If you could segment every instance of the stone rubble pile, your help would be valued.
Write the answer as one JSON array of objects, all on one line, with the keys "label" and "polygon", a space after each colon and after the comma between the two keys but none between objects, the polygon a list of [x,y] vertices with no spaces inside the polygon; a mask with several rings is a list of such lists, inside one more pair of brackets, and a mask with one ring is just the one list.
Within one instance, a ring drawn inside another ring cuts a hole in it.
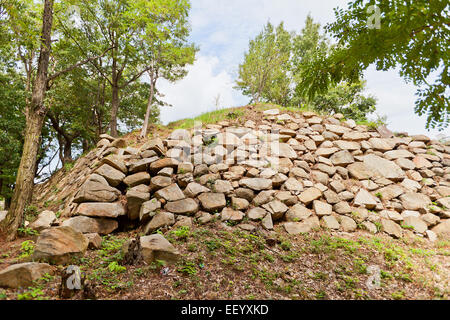
[{"label": "stone rubble pile", "polygon": [[[311,232],[319,227],[351,233],[359,229],[374,233],[383,232],[397,239],[411,232],[434,241],[439,237],[450,238],[450,147],[423,136],[394,136],[385,131],[371,131],[365,125],[358,125],[352,120],[344,120],[342,115],[323,117],[311,112],[288,114],[275,109],[260,112],[260,120],[247,120],[244,125],[234,126],[228,121],[189,130],[176,129],[165,139],[152,139],[139,148],[127,146],[125,140],[102,135],[98,145],[98,161],[91,167],[92,171],[71,198],[65,214],[68,218],[58,224],[62,226],[49,228],[56,221],[48,212],[33,224],[43,232],[37,242],[38,258],[50,255],[63,262],[68,254],[82,252],[90,245],[95,247],[95,234],[106,235],[127,225],[141,228],[147,236],[158,230],[192,225],[194,220],[201,224],[219,220],[248,231],[259,230],[272,230],[277,223],[290,235]],[[53,233],[66,235],[70,248],[64,252],[48,253],[59,248],[47,248],[50,239],[56,239]],[[87,234],[87,240],[81,239],[80,234]],[[72,228],[77,235],[67,231]]]}]

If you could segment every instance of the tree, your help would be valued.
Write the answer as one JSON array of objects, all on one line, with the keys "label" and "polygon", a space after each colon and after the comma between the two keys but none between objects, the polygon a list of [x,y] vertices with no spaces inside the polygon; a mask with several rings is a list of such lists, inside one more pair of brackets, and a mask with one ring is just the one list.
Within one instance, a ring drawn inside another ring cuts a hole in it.
[{"label": "tree", "polygon": [[255,40],[250,40],[249,45],[249,51],[244,54],[244,61],[239,67],[239,77],[236,83],[236,88],[242,90],[243,94],[249,96],[254,103],[258,103],[263,99],[269,99],[275,102],[283,102],[288,96],[290,84],[289,79],[285,76],[289,70],[289,64],[291,45],[291,39],[290,35],[284,28],[283,22],[275,29],[271,23],[267,23],[262,32],[256,36]]},{"label": "tree", "polygon": [[[140,136],[141,138],[145,137],[147,133],[154,102],[157,91],[156,86],[158,79],[162,78],[173,82],[182,78],[188,73],[185,69],[186,65],[194,63],[195,54],[198,50],[193,44],[189,44],[187,40],[190,31],[187,20],[189,8],[189,2],[178,2],[168,1],[164,11],[158,13],[152,5],[145,5],[146,0],[139,0],[132,3],[130,13],[135,17],[134,20],[139,29],[139,33],[141,37],[139,51],[146,59],[149,67],[147,73],[149,80],[149,92],[144,121]],[[145,17],[154,15],[156,19],[165,22],[160,24],[149,24]]]},{"label": "tree", "polygon": [[364,88],[364,82],[360,81],[353,83],[349,83],[343,82],[336,86],[331,88],[325,93],[321,95],[318,95],[310,102],[314,109],[323,112],[331,114],[341,113],[348,119],[352,119],[356,121],[363,121],[367,120],[366,116],[376,111],[376,107],[375,109],[376,102],[375,98],[362,95],[362,92]]},{"label": "tree", "polygon": [[[388,1],[374,0],[368,1],[356,0],[348,4],[347,10],[335,9],[336,21],[330,24],[325,28],[339,41],[337,47],[327,55],[318,57],[304,70],[301,91],[311,97],[319,93],[326,92],[329,87],[344,80],[349,81],[358,81],[363,71],[371,65],[375,65],[377,69],[384,71],[398,67],[403,78],[417,86],[417,97],[415,111],[420,116],[427,115],[427,128],[437,128],[441,130],[448,126],[450,119],[450,110],[448,88],[450,84],[449,69],[449,14],[448,1],[442,0],[429,1],[425,0],[406,1],[398,0]],[[373,23],[380,18],[380,29]],[[377,9],[381,15],[377,17]]]},{"label": "tree", "polygon": [[[6,31],[13,47],[17,49],[27,76],[26,83],[26,90],[31,90],[31,96],[26,98],[25,107],[25,127],[23,135],[24,139],[21,160],[18,168],[16,181],[9,211],[0,226],[1,233],[5,235],[7,240],[13,240],[22,221],[24,209],[31,200],[34,180],[36,174],[38,161],[42,159],[40,151],[41,143],[41,134],[48,108],[45,102],[46,94],[51,82],[59,76],[84,64],[97,57],[91,57],[70,66],[62,68],[54,67],[55,72],[49,76],[50,57],[52,52],[53,9],[54,5],[54,0],[44,0],[42,11],[41,31],[37,33],[35,23],[28,23],[29,17],[34,17],[40,10],[32,0],[23,1],[11,0],[6,0],[0,4],[2,5],[0,12],[6,12],[2,16],[2,28]],[[22,47],[27,50],[27,55],[20,51]],[[34,59],[34,52],[38,53],[38,60]]]},{"label": "tree", "polygon": [[[366,115],[375,111],[376,100],[372,97],[367,97],[362,94],[365,84],[361,79],[353,84],[342,82],[331,85],[320,94],[313,97],[307,96],[303,90],[302,84],[310,65],[328,55],[334,48],[326,37],[320,33],[320,24],[314,22],[309,14],[300,33],[287,32],[281,23],[275,31],[269,23],[259,35],[254,40],[250,41],[250,50],[245,56],[244,63],[239,66],[240,77],[237,81],[238,87],[246,95],[251,96],[253,101],[257,102],[261,99],[268,102],[299,107],[306,105],[322,112],[333,113],[343,113],[346,117],[358,120],[366,120]],[[278,57],[271,60],[270,56]]]},{"label": "tree", "polygon": [[1,229],[6,236],[7,240],[13,240],[22,221],[23,214],[26,204],[30,202],[31,198],[36,168],[36,160],[39,147],[39,141],[46,111],[44,100],[47,87],[49,61],[51,46],[51,34],[53,19],[53,0],[45,0],[43,11],[41,41],[37,71],[33,84],[31,101],[26,105],[25,114],[26,121],[23,150],[18,172],[10,209],[2,222]]},{"label": "tree", "polygon": [[189,8],[189,0],[162,0],[144,1],[118,0],[113,2],[106,0],[97,1],[91,0],[72,0],[73,3],[80,2],[80,16],[82,28],[64,28],[67,36],[73,39],[79,52],[83,54],[98,54],[107,48],[112,47],[106,58],[95,60],[91,62],[100,75],[107,81],[111,88],[110,135],[118,136],[118,115],[122,97],[120,93],[137,80],[152,68],[152,60],[144,51],[140,50],[148,41],[155,41],[155,38],[147,38],[149,34],[154,35],[164,31],[171,35],[172,26],[186,20]]}]

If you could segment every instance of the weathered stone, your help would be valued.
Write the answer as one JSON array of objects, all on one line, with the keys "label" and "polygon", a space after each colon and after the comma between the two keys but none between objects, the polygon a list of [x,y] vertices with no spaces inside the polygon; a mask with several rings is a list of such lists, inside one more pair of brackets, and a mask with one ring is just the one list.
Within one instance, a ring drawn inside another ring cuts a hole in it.
[{"label": "weathered stone", "polygon": [[64,226],[56,227],[44,230],[37,239],[35,249],[31,259],[38,261],[44,261],[53,264],[66,264],[71,263],[73,258],[79,257],[83,256],[88,246],[89,241],[82,233],[76,231],[70,227]]},{"label": "weathered stone", "polygon": [[151,150],[155,152],[159,155],[164,155],[164,146],[163,142],[160,138],[156,138],[156,139],[151,140],[146,143],[141,147],[141,151]]},{"label": "weathered stone", "polygon": [[152,177],[150,181],[150,188],[151,192],[155,192],[161,189],[170,186],[172,183],[172,179],[169,177],[165,176],[161,176],[157,175],[159,176]]},{"label": "weathered stone", "polygon": [[385,152],[383,151],[388,151],[392,150],[395,146],[395,143],[390,139],[372,138],[370,139],[369,140],[370,145],[371,144],[374,150],[380,151]]},{"label": "weathered stone", "polygon": [[289,221],[296,222],[305,220],[311,216],[312,214],[311,210],[307,209],[306,207],[301,204],[296,204],[289,209],[286,214],[286,220]]},{"label": "weathered stone", "polygon": [[177,184],[171,184],[171,185],[160,190],[155,193],[156,198],[160,199],[164,199],[166,201],[174,201],[181,200],[185,198],[184,194],[178,186]]},{"label": "weathered stone", "polygon": [[373,196],[367,191],[363,189],[361,189],[356,196],[354,201],[354,205],[357,206],[363,206],[367,208],[368,209],[374,209],[377,204],[377,202]]},{"label": "weathered stone", "polygon": [[405,226],[412,227],[414,231],[421,234],[425,232],[428,228],[427,224],[420,218],[419,217],[409,216],[404,219],[403,224]]},{"label": "weathered stone", "polygon": [[348,232],[353,232],[357,229],[357,225],[355,221],[351,218],[346,216],[339,216],[338,219],[339,222],[343,231]]},{"label": "weathered stone", "polygon": [[53,211],[45,210],[39,214],[37,219],[27,227],[39,231],[41,231],[45,229],[50,228],[52,224],[57,218],[54,212]]},{"label": "weathered stone", "polygon": [[125,210],[123,206],[120,202],[113,203],[83,203],[78,206],[74,214],[91,217],[116,218],[126,214]]},{"label": "weathered stone", "polygon": [[105,178],[97,174],[92,174],[88,180],[84,183],[78,192],[75,196],[73,202],[77,203],[86,202],[112,202],[118,199],[121,193],[117,189],[110,186]]},{"label": "weathered stone", "polygon": [[380,157],[373,154],[369,154],[371,155],[364,156],[363,160],[366,167],[373,172],[378,175],[387,179],[395,181],[400,181],[405,178],[405,174],[399,166],[393,162]]},{"label": "weathered stone", "polygon": [[131,189],[126,192],[127,201],[127,210],[128,218],[131,220],[135,220],[139,218],[140,211],[142,204],[150,199],[150,193],[146,192],[141,192],[135,189]]},{"label": "weathered stone", "polygon": [[395,198],[396,198],[404,193],[404,191],[402,187],[398,185],[393,184],[386,187],[382,188],[377,191],[377,194],[380,194],[383,201],[389,201]]},{"label": "weathered stone", "polygon": [[299,200],[303,203],[307,205],[311,203],[313,201],[318,199],[322,196],[322,192],[318,189],[314,187],[310,188],[309,188],[302,192],[299,196]]},{"label": "weathered stone", "polygon": [[197,202],[193,199],[189,198],[180,200],[177,201],[169,202],[165,205],[164,209],[175,214],[181,214],[190,215],[194,214],[199,210],[199,206]]},{"label": "weathered stone", "polygon": [[150,180],[150,174],[149,174],[146,172],[140,172],[135,174],[127,176],[123,181],[129,188],[134,187],[138,185],[145,184],[149,184]]},{"label": "weathered stone", "polygon": [[297,235],[303,233],[309,233],[312,229],[312,227],[310,223],[304,222],[287,222],[283,224],[283,226],[286,232],[291,235]]},{"label": "weathered stone", "polygon": [[110,155],[102,159],[101,163],[104,164],[106,164],[120,171],[125,174],[128,172],[127,166],[126,166],[123,158],[117,155]]},{"label": "weathered stone", "polygon": [[441,220],[443,221],[432,229],[432,230],[437,236],[442,238],[443,239],[449,239],[450,237],[450,219],[445,219],[447,220]]},{"label": "weathered stone", "polygon": [[349,151],[345,150],[344,150],[333,154],[330,158],[330,159],[335,166],[346,166],[355,162],[353,157],[351,153]]},{"label": "weathered stone", "polygon": [[96,173],[104,177],[111,186],[115,187],[119,185],[123,180],[125,178],[125,174],[122,171],[118,170],[107,164],[103,164],[100,168],[96,170]]},{"label": "weathered stone", "polygon": [[91,249],[100,249],[102,244],[102,239],[98,233],[89,233],[84,236],[88,239],[89,243],[88,248]]},{"label": "weathered stone", "polygon": [[259,207],[255,207],[255,208],[250,209],[247,214],[248,218],[255,221],[261,220],[269,213],[264,209]]},{"label": "weathered stone", "polygon": [[146,235],[151,233],[163,227],[171,226],[171,225],[175,224],[175,218],[173,213],[165,212],[158,212],[145,227],[144,232]]},{"label": "weathered stone", "polygon": [[360,180],[364,180],[372,178],[375,174],[372,170],[363,163],[361,162],[356,162],[351,164],[347,167],[347,168],[351,177]]},{"label": "weathered stone", "polygon": [[155,156],[156,157],[140,159],[131,161],[129,164],[129,173],[146,172],[148,169],[150,164],[158,160],[159,158]]},{"label": "weathered stone", "polygon": [[188,184],[184,191],[184,193],[186,196],[187,197],[194,198],[199,194],[207,192],[209,192],[211,191],[207,188],[197,183],[193,182],[192,182]]},{"label": "weathered stone", "polygon": [[156,199],[152,199],[143,203],[140,209],[139,215],[140,221],[147,220],[151,218],[157,214],[161,208],[161,202],[160,202]]},{"label": "weathered stone", "polygon": [[177,169],[179,162],[179,161],[173,158],[164,158],[162,159],[161,159],[151,163],[150,166],[150,171],[155,173],[167,167],[174,168],[172,169]]},{"label": "weathered stone", "polygon": [[321,224],[324,228],[328,229],[332,229],[336,230],[340,228],[340,225],[336,218],[334,216],[326,215],[328,216],[323,216],[321,220]]},{"label": "weathered stone", "polygon": [[53,267],[48,264],[44,263],[29,262],[27,263],[14,264],[0,271],[0,287],[15,288],[25,288],[33,286],[35,281],[41,278],[46,274],[54,275],[55,271]]},{"label": "weathered stone", "polygon": [[413,159],[414,157],[414,155],[410,152],[406,150],[393,150],[384,153],[384,157],[389,160],[395,160],[401,158]]},{"label": "weathered stone", "polygon": [[244,210],[248,209],[248,208],[250,204],[246,199],[240,198],[232,197],[231,201],[232,205],[233,208],[237,210]]},{"label": "weathered stone", "polygon": [[202,193],[198,198],[204,210],[211,212],[218,211],[222,209],[226,206],[226,200],[224,194],[220,193]]},{"label": "weathered stone", "polygon": [[272,182],[270,179],[256,178],[250,178],[246,179],[241,179],[239,182],[240,185],[253,190],[258,191],[264,190],[268,190],[272,188]]},{"label": "weathered stone", "polygon": [[403,208],[407,210],[413,210],[413,211],[422,209],[422,210],[426,208],[427,206],[431,204],[431,201],[429,197],[423,194],[411,192],[409,192],[400,196],[400,200],[402,201]]},{"label": "weathered stone", "polygon": [[244,216],[245,216],[243,212],[229,208],[224,208],[221,213],[221,220],[224,221],[228,221],[239,222],[243,220]]},{"label": "weathered stone", "polygon": [[332,211],[332,206],[329,204],[321,201],[315,200],[313,202],[313,208],[317,216],[320,216],[331,215]]},{"label": "weathered stone", "polygon": [[282,219],[284,215],[289,208],[279,200],[274,200],[270,202],[264,205],[263,204],[263,208],[270,212],[274,221]]},{"label": "weathered stone", "polygon": [[233,191],[233,187],[229,181],[225,180],[216,180],[212,188],[214,192],[221,193],[228,195]]},{"label": "weathered stone", "polygon": [[343,214],[348,214],[352,212],[352,209],[348,203],[349,202],[343,201],[337,203],[333,206],[333,210],[337,213],[342,215]]},{"label": "weathered stone", "polygon": [[381,223],[382,231],[383,231],[392,236],[396,238],[401,238],[402,236],[402,229],[399,224],[387,219],[381,219]]},{"label": "weathered stone", "polygon": [[96,233],[104,235],[111,233],[118,228],[118,223],[116,220],[99,218],[93,218],[85,216],[77,216],[64,221],[62,224],[62,226],[72,227],[71,228],[78,232],[85,233]]},{"label": "weathered stone", "polygon": [[169,264],[176,263],[180,256],[179,252],[175,248],[175,247],[160,234],[153,234],[153,235],[141,237],[140,240],[141,247],[143,260],[148,264],[158,261],[163,261]]}]

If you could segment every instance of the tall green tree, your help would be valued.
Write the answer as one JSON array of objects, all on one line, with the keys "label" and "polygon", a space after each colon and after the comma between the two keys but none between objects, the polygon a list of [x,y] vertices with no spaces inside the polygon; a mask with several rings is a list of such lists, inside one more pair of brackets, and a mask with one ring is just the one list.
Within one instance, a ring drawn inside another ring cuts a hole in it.
[{"label": "tall green tree", "polygon": [[285,30],[282,22],[276,29],[271,23],[267,23],[262,32],[249,42],[249,49],[244,56],[244,61],[239,67],[239,76],[236,82],[236,88],[241,90],[243,94],[251,97],[252,102],[258,103],[263,99],[268,99],[274,102],[282,103],[287,99],[289,94],[290,82],[286,75],[289,70],[289,64],[291,48],[291,35]]},{"label": "tall green tree", "polygon": [[448,45],[450,41],[449,5],[447,0],[416,0],[412,1],[394,0],[390,1],[374,0],[356,0],[349,3],[346,10],[339,8],[335,10],[336,21],[325,27],[337,40],[337,46],[329,55],[319,57],[304,70],[301,91],[311,97],[327,91],[329,87],[344,80],[349,81],[358,81],[364,70],[373,65],[379,70],[384,71],[399,67],[400,76],[417,87],[417,97],[415,111],[420,116],[427,115],[427,128],[445,129],[450,123],[450,109],[448,89],[450,84],[449,69],[449,54]]}]

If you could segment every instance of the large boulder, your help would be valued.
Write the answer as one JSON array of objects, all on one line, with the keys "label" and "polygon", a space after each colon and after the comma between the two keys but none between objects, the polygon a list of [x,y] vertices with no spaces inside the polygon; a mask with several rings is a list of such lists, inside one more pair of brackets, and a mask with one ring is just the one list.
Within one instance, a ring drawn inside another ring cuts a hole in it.
[{"label": "large boulder", "polygon": [[194,214],[199,211],[199,206],[197,202],[193,199],[189,198],[180,200],[177,201],[169,202],[166,204],[164,209],[175,214],[179,214],[190,215]]},{"label": "large boulder", "polygon": [[413,211],[426,209],[427,206],[431,204],[431,201],[429,197],[425,195],[420,193],[409,192],[400,196],[402,203],[404,209]]},{"label": "large boulder", "polygon": [[91,202],[93,203],[83,203],[78,206],[74,214],[91,217],[112,218],[116,218],[125,215],[126,213],[124,206],[120,202],[110,203],[97,203]]},{"label": "large boulder", "polygon": [[159,199],[163,199],[166,201],[177,201],[185,198],[185,196],[177,184],[172,184],[160,190],[155,193],[155,197]]},{"label": "large boulder", "polygon": [[443,239],[449,239],[450,237],[450,219],[446,219],[448,220],[444,220],[439,224],[432,229],[432,230],[437,236],[442,238]]},{"label": "large boulder", "polygon": [[387,160],[383,158],[373,154],[365,155],[363,161],[366,167],[374,173],[374,174],[393,181],[401,181],[406,177],[405,173],[395,162]]},{"label": "large boulder", "polygon": [[46,274],[54,275],[54,268],[48,264],[44,263],[29,262],[27,263],[15,264],[8,267],[0,272],[0,287],[15,288],[24,288],[32,286],[33,282],[41,278]]},{"label": "large boulder", "polygon": [[241,186],[257,191],[266,190],[268,190],[272,188],[272,180],[268,179],[260,178],[248,178],[244,179],[239,180],[240,187]]},{"label": "large boulder", "polygon": [[110,186],[105,178],[97,174],[92,174],[88,180],[84,183],[78,192],[75,196],[73,202],[77,203],[88,202],[113,202],[117,200],[121,193],[119,190]]},{"label": "large boulder", "polygon": [[35,249],[31,259],[38,261],[44,261],[53,264],[68,264],[73,263],[73,258],[78,258],[83,256],[88,247],[89,241],[82,233],[74,230],[73,228],[65,226],[57,227],[44,230],[37,239]]},{"label": "large boulder", "polygon": [[175,217],[173,213],[166,212],[162,211],[164,212],[158,212],[145,227],[144,229],[144,233],[147,234],[151,233],[161,228],[169,226],[175,224]]},{"label": "large boulder", "polygon": [[126,194],[127,200],[127,213],[130,220],[135,220],[139,218],[140,209],[142,204],[147,201],[150,200],[150,193],[146,192],[140,192],[144,190],[134,189],[129,189]]},{"label": "large boulder", "polygon": [[139,172],[134,174],[133,174],[126,177],[123,181],[127,186],[131,188],[142,184],[148,184],[150,181],[150,174],[146,172]]},{"label": "large boulder", "polygon": [[52,224],[57,218],[54,212],[52,211],[47,210],[40,213],[35,221],[29,225],[29,228],[39,231],[41,231],[45,229],[50,228]]},{"label": "large boulder", "polygon": [[140,238],[141,247],[143,260],[148,264],[158,261],[164,261],[169,264],[175,263],[180,257],[179,253],[173,245],[160,234],[153,234],[155,235],[145,236]]},{"label": "large boulder", "polygon": [[104,177],[111,186],[115,187],[119,185],[123,180],[125,178],[125,174],[121,171],[115,168],[108,164],[105,164],[96,170],[96,173]]},{"label": "large boulder", "polygon": [[218,211],[222,209],[226,206],[226,200],[224,194],[220,193],[202,193],[198,198],[204,210],[211,212]]},{"label": "large boulder", "polygon": [[97,233],[102,235],[106,235],[111,233],[118,228],[118,223],[116,220],[99,218],[94,218],[83,216],[77,216],[64,221],[62,224],[62,226],[70,227],[76,231],[83,233]]}]

